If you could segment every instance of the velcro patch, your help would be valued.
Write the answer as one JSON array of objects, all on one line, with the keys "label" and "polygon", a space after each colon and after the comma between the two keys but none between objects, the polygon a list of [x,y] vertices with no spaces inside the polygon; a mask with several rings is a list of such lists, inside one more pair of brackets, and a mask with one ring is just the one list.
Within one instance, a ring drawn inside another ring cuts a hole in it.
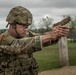
[{"label": "velcro patch", "polygon": [[5,35],[0,35],[0,42],[1,42],[4,36]]}]

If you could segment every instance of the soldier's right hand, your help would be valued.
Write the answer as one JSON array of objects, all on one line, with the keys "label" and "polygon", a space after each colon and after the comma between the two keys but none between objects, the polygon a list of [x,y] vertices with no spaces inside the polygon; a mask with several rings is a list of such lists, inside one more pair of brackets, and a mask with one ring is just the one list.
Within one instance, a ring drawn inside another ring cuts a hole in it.
[{"label": "soldier's right hand", "polygon": [[52,31],[51,34],[53,39],[56,40],[58,38],[62,37],[67,36],[68,32],[69,32],[69,28],[67,26],[63,25],[64,26],[59,25],[57,26],[55,26]]}]

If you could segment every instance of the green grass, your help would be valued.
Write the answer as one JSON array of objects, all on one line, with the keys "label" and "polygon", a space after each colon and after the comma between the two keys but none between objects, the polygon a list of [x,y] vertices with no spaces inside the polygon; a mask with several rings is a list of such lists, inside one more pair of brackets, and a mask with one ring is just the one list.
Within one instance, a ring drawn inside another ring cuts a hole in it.
[{"label": "green grass", "polygon": [[69,52],[69,65],[73,65],[71,66],[76,65],[76,49],[70,49]]},{"label": "green grass", "polygon": [[[61,67],[60,64],[59,52],[59,48],[58,44],[54,44],[56,45],[52,45],[44,48],[43,51],[36,52],[34,53],[34,57],[35,57],[39,66],[39,72],[46,70],[55,69],[56,68],[60,68]],[[68,47],[69,51],[68,49],[69,61],[69,65],[76,65],[76,43],[72,43],[68,42]]]},{"label": "green grass", "polygon": [[69,56],[68,54],[69,58],[69,65],[76,65],[76,42],[68,42],[68,50],[69,48],[68,52]]}]

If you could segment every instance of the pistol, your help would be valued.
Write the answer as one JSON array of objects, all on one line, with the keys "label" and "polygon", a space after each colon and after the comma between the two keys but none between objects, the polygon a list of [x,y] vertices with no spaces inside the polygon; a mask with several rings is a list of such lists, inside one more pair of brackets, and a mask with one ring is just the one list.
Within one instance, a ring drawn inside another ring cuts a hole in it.
[{"label": "pistol", "polygon": [[54,27],[58,25],[64,25],[70,22],[71,20],[70,16],[69,16],[65,18],[59,22],[56,23],[52,26]]}]

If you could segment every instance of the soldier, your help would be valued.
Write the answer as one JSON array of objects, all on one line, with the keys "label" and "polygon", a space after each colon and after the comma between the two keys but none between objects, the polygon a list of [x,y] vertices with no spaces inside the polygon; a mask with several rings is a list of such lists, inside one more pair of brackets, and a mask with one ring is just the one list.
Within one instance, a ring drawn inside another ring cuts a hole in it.
[{"label": "soldier", "polygon": [[21,6],[17,6],[17,7],[12,8],[9,13],[6,20],[8,22],[9,28],[8,30],[0,35],[0,75],[38,75],[38,66],[34,57],[33,58],[33,53],[37,51],[42,50],[42,46],[43,47],[53,44],[57,43],[60,37],[61,38],[63,36],[67,36],[69,29],[65,26],[63,26],[59,25],[54,27],[52,31],[48,34],[42,35],[36,35],[31,32],[28,30],[28,26],[31,25],[32,21],[32,17],[33,19],[31,12],[27,9]]}]

